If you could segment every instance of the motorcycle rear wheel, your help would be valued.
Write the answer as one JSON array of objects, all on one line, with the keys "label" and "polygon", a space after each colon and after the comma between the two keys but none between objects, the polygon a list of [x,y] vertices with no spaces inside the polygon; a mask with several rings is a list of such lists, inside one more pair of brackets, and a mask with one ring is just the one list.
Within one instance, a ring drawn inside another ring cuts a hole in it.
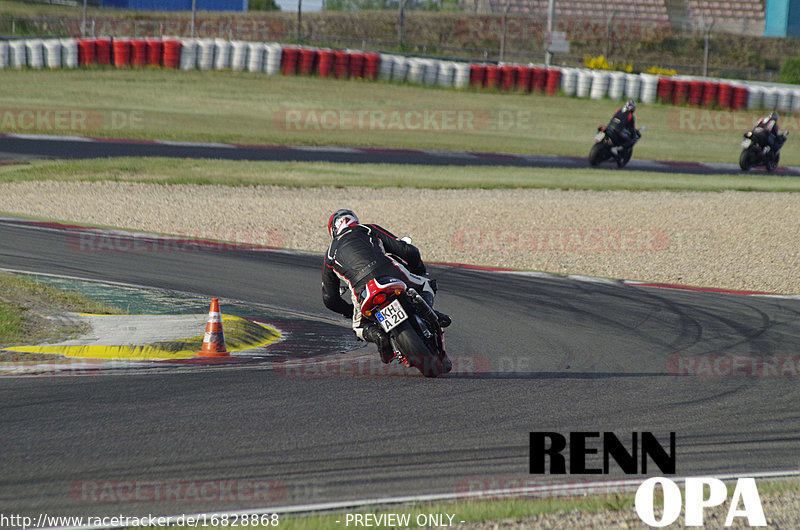
[{"label": "motorcycle rear wheel", "polygon": [[596,142],[592,147],[588,159],[591,166],[596,166],[608,158],[608,148],[605,142]]},{"label": "motorcycle rear wheel", "polygon": [[410,322],[406,321],[399,326],[395,332],[394,338],[400,351],[404,354],[410,365],[416,367],[426,377],[437,377],[445,372],[442,361],[438,354],[431,351]]},{"label": "motorcycle rear wheel", "polygon": [[765,167],[768,172],[772,172],[773,171],[778,167],[780,158],[780,154],[776,153],[773,158],[772,156],[768,162],[767,162]]}]

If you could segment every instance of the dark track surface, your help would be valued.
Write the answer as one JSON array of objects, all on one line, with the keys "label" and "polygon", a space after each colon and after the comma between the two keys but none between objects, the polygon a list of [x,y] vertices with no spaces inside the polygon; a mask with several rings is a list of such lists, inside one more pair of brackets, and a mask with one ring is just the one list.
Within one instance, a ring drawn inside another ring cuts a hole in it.
[{"label": "dark track surface", "polygon": [[[165,157],[265,161],[290,161],[383,164],[419,164],[439,166],[502,166],[589,169],[586,156],[520,155],[497,153],[477,153],[453,151],[429,151],[409,149],[326,147],[256,146],[225,146],[184,143],[171,145],[161,142],[122,141],[102,139],[63,139],[21,138],[0,135],[0,160],[31,157],[69,159],[117,157]],[[715,174],[741,174],[735,159],[729,164],[705,164],[690,162],[661,162],[634,158],[625,169],[662,173]],[[780,167],[776,174],[791,176],[800,175],[799,168]],[[605,162],[594,169],[617,170],[615,163]],[[587,157],[591,145],[589,141],[586,146]],[[755,174],[764,169],[754,169]]]},{"label": "dark track surface", "polygon": [[[489,363],[490,372],[428,380],[420,377],[290,377],[264,369],[225,369],[75,377],[0,378],[0,512],[61,515],[174,514],[258,506],[465,490],[470,480],[597,480],[599,476],[528,476],[528,431],[614,431],[627,438],[632,431],[653,431],[663,441],[671,430],[677,432],[677,471],[679,475],[797,469],[800,463],[800,387],[796,378],[673,377],[665,371],[669,356],[679,354],[794,355],[800,340],[800,301],[689,292],[497,274],[434,266],[441,288],[437,306],[454,316],[447,347],[456,363],[474,359]],[[283,306],[323,314],[319,293],[319,256],[240,251],[164,252],[79,252],[67,245],[65,232],[36,230],[0,223],[0,267],[136,283]],[[277,481],[286,489],[274,499],[232,500],[216,496],[205,502],[85,502],[80,489],[106,481],[214,481],[236,479]]]}]

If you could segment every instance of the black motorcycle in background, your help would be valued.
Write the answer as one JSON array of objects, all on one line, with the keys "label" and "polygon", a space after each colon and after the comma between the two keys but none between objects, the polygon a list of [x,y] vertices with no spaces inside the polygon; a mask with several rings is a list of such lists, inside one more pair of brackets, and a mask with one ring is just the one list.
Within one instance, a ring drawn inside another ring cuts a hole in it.
[{"label": "black motorcycle in background", "polygon": [[[600,125],[595,136],[595,142],[590,151],[588,160],[591,166],[596,166],[605,161],[611,159],[615,161],[618,167],[623,167],[628,163],[632,156],[633,148],[636,143],[641,137],[641,131],[645,130],[645,126],[636,130],[636,134],[634,138],[623,138],[625,145],[622,145],[619,138],[607,131],[605,126]],[[619,135],[629,134],[626,130],[622,130]]]},{"label": "black motorcycle in background", "polygon": [[749,131],[744,134],[744,138],[742,142],[742,151],[739,158],[739,163],[740,167],[743,171],[747,171],[753,167],[763,167],[769,172],[774,171],[778,166],[780,159],[780,150],[784,144],[789,132],[785,130],[778,138],[775,144],[774,148],[768,144],[768,133],[760,134]]}]

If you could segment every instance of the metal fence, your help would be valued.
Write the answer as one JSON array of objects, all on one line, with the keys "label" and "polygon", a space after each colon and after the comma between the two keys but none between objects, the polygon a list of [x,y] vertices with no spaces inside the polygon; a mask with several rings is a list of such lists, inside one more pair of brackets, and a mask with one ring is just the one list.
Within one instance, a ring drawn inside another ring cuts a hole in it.
[{"label": "metal fence", "polygon": [[[213,38],[262,42],[268,41],[402,53],[424,56],[496,62],[500,59],[500,38],[501,28],[506,38],[503,60],[508,62],[531,63],[544,63],[543,29],[540,21],[527,17],[509,18],[500,25],[500,17],[474,15],[452,16],[449,20],[453,28],[441,31],[448,39],[434,36],[428,39],[415,38],[420,32],[406,31],[409,41],[398,43],[396,29],[389,27],[384,35],[352,36],[320,31],[311,17],[306,17],[300,39],[292,14],[277,17],[207,16],[199,17],[193,29],[189,18],[173,18],[166,20],[141,20],[92,17],[86,20],[86,27],[80,18],[0,18],[0,34],[10,38],[35,35],[50,36],[103,36],[140,38],[165,36]],[[657,41],[675,34],[663,21],[611,19],[573,19],[562,22],[568,39],[576,43],[571,54],[555,54],[552,64],[558,66],[584,66],[584,55],[609,54],[609,48],[618,50],[623,42]],[[706,69],[709,76],[768,81],[778,81],[779,71],[766,68],[737,68],[712,64]],[[700,75],[704,73],[702,64],[689,64],[672,61],[667,63],[633,58],[637,71],[645,71],[653,66],[675,69],[679,74]],[[704,35],[693,30],[681,35],[699,39]],[[621,59],[631,60],[623,49],[616,54]],[[406,24],[413,27],[414,21],[407,17]]]}]

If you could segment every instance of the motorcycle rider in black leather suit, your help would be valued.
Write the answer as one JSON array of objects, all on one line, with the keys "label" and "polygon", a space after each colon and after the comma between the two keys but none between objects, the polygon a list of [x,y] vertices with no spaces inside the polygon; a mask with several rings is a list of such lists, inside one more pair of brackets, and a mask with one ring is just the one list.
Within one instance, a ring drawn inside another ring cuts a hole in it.
[{"label": "motorcycle rider in black leather suit", "polygon": [[781,135],[778,126],[778,114],[774,111],[769,113],[766,117],[760,119],[755,125],[752,131],[753,137],[762,148],[762,154],[766,155],[771,151],[777,151],[783,144],[785,140],[785,136]]},{"label": "motorcycle rider in black leather suit", "polygon": [[617,145],[619,145],[626,149],[633,145],[638,138],[639,133],[636,129],[635,124],[634,112],[636,108],[635,102],[629,98],[621,108],[616,111],[606,128],[606,132],[610,135],[613,142]]},{"label": "motorcycle rider in black leather suit", "polygon": [[[388,335],[376,324],[368,320],[362,320],[360,309],[361,301],[360,297],[370,279],[386,276],[397,278],[416,290],[432,308],[435,291],[435,282],[425,276],[426,268],[416,247],[398,238],[376,224],[360,224],[354,211],[343,209],[332,213],[328,223],[328,230],[332,240],[324,258],[322,284],[323,302],[327,308],[353,320],[353,329],[359,339],[375,343],[378,347],[383,363],[390,363],[395,356]],[[344,300],[340,291],[340,281],[345,281],[350,292],[350,303]],[[449,316],[436,311],[440,327],[447,327],[451,322]],[[403,260],[404,264],[388,255],[396,256]]]}]

